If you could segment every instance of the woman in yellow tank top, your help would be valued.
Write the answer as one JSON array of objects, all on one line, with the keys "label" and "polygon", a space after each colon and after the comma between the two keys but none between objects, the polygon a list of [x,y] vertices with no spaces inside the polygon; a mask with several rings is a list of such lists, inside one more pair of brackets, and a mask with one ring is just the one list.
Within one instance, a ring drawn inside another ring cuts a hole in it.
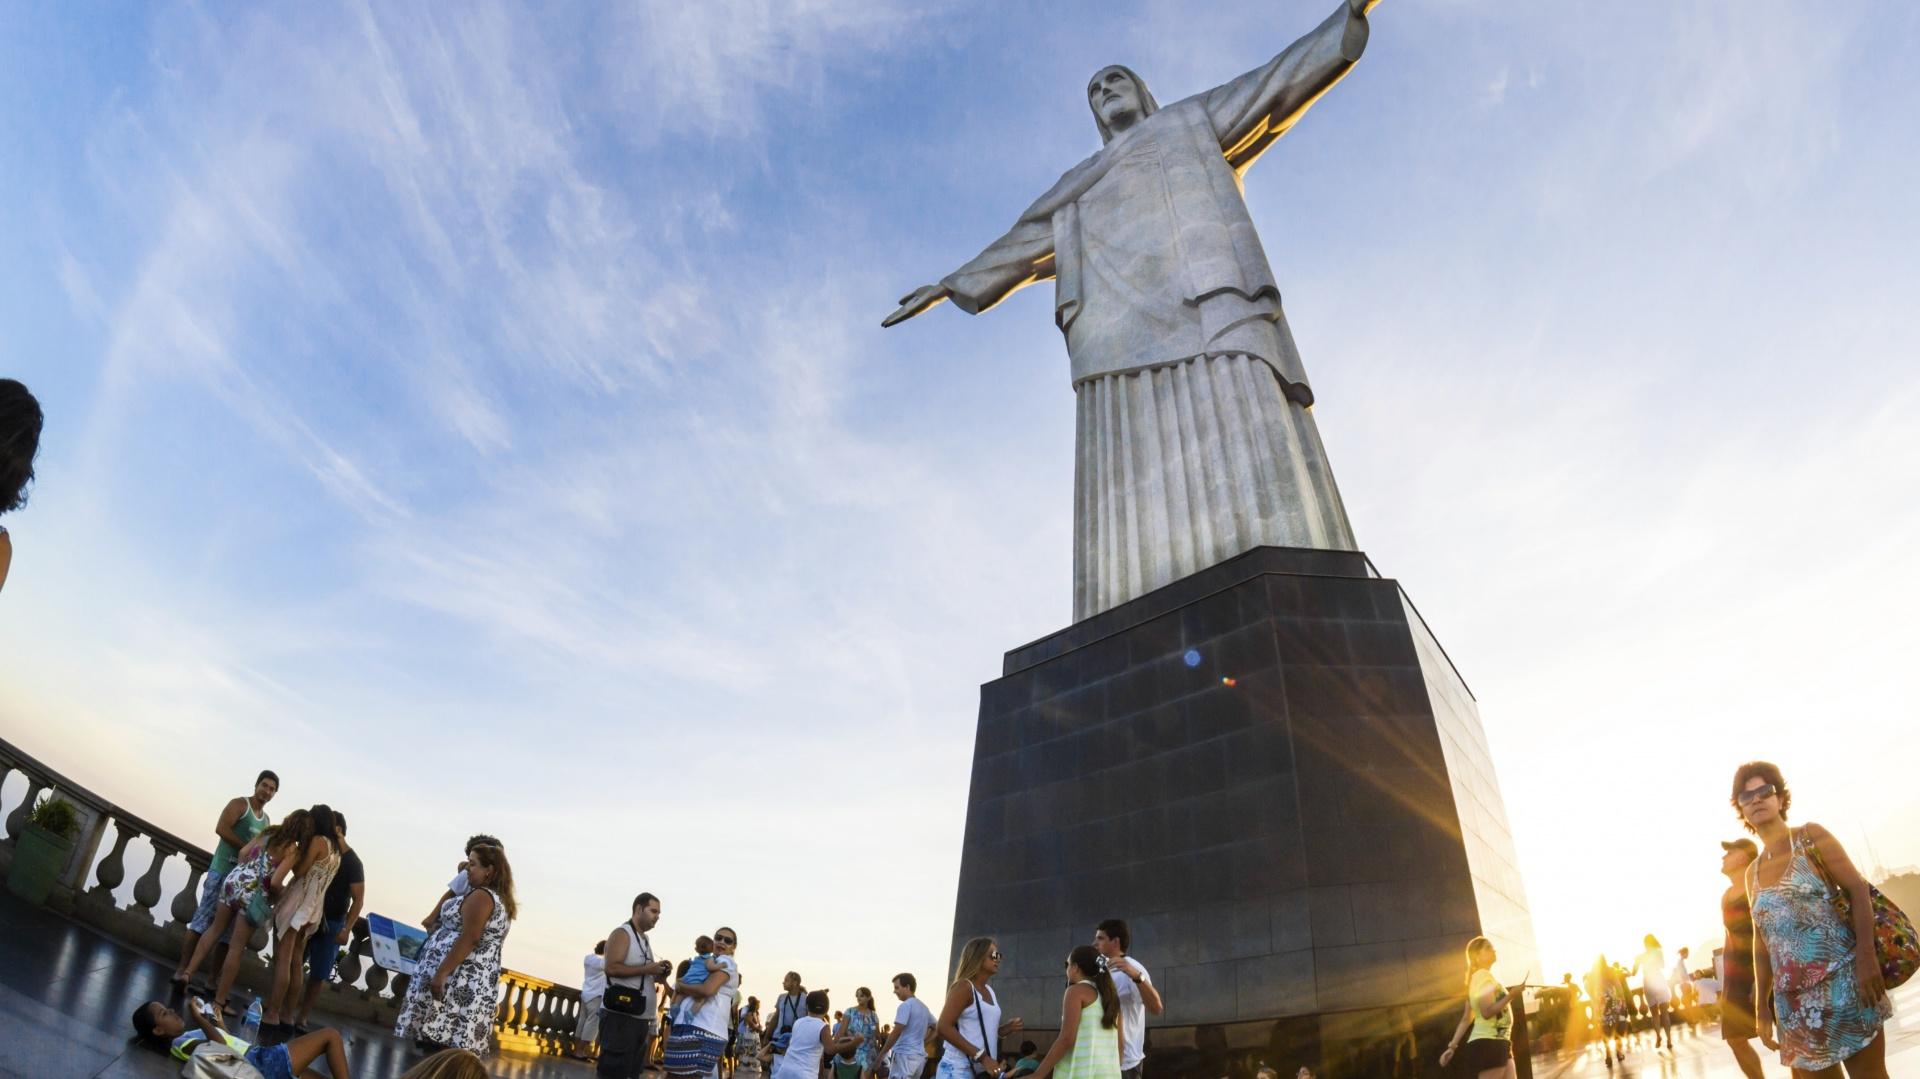
[{"label": "woman in yellow tank top", "polygon": [[1510,1036],[1512,1018],[1510,1010],[1511,995],[1492,974],[1491,967],[1498,957],[1493,943],[1482,935],[1473,939],[1466,947],[1467,979],[1467,1003],[1456,1031],[1439,1061],[1443,1068],[1448,1066],[1459,1049],[1462,1037],[1467,1037],[1465,1057],[1468,1066],[1479,1079],[1516,1079]]},{"label": "woman in yellow tank top", "polygon": [[1120,1079],[1120,1016],[1118,995],[1104,959],[1091,944],[1073,948],[1064,965],[1068,984],[1063,1000],[1060,1031],[1039,1067],[1027,1079]]}]

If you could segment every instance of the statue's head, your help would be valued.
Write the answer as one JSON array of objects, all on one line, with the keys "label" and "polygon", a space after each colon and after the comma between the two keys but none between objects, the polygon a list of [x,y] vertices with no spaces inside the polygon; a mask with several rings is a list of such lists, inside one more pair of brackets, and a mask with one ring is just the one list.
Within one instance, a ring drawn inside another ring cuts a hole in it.
[{"label": "statue's head", "polygon": [[1153,114],[1158,106],[1143,80],[1129,68],[1121,65],[1111,65],[1096,72],[1087,87],[1088,99],[1104,143],[1111,141],[1114,134]]}]

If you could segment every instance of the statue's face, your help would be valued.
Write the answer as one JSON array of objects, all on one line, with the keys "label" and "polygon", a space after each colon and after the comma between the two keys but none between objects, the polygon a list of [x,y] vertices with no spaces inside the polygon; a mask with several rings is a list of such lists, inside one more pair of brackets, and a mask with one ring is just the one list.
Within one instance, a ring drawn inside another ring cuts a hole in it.
[{"label": "statue's face", "polygon": [[1118,130],[1126,127],[1142,116],[1143,104],[1138,86],[1126,71],[1118,67],[1109,67],[1096,74],[1088,86],[1089,101],[1094,111],[1110,129]]}]

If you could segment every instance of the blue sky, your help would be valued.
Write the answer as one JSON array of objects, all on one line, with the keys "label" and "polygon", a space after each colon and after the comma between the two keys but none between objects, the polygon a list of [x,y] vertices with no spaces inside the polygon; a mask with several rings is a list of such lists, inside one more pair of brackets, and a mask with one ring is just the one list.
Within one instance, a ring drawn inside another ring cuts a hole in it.
[{"label": "blue sky", "polygon": [[[963,262],[1098,141],[1080,89],[1102,64],[1128,62],[1169,102],[1259,64],[1326,15],[1324,3],[962,5],[725,0],[703,5],[465,7],[459,17],[366,4],[265,12],[185,5],[18,8],[0,46],[0,364],[48,406],[40,485],[14,530],[15,572],[0,600],[0,715],[7,737],[189,836],[264,765],[282,772],[288,805],[327,799],[352,814],[379,911],[422,911],[468,831],[506,836],[524,896],[508,964],[561,979],[640,887],[668,898],[667,940],[736,924],[751,990],[793,966],[839,989],[944,965],[977,694],[1004,652],[1070,617],[1071,391],[1043,289],[972,320],[949,307],[882,334],[893,299]],[[1362,548],[1410,590],[1482,701],[1548,963],[1568,967],[1653,931],[1687,941],[1711,935],[1726,778],[1749,755],[1781,759],[1804,811],[1897,864],[1920,862],[1920,799],[1911,790],[1920,543],[1916,258],[1920,14],[1905,5],[1388,3],[1361,66],[1252,170],[1246,189],[1318,394],[1317,415]]]}]

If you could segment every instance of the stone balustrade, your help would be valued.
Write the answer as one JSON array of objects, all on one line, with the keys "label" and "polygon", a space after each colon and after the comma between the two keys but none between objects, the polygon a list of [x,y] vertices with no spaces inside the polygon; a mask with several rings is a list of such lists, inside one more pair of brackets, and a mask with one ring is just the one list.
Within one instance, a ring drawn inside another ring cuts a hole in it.
[{"label": "stone balustrade", "polygon": [[[80,824],[73,849],[46,906],[172,964],[177,958],[187,925],[195,912],[211,853],[102,798],[0,738],[0,787],[17,771],[26,779],[25,797],[6,817],[0,843],[0,874],[11,862],[14,847],[34,803],[44,795],[61,797],[76,807]],[[512,971],[503,971],[497,1026],[502,1047],[549,1053],[566,1052],[580,1009],[579,990]],[[392,1022],[410,979],[373,963],[369,923],[362,917],[352,928],[345,956],[338,962],[336,980],[316,1002],[318,1009],[372,1021]],[[272,953],[264,926],[246,943],[253,960],[243,965],[242,984],[263,992],[270,976],[264,959]],[[129,875],[128,857],[136,858],[130,906],[120,906],[116,898]],[[168,868],[178,861],[185,866],[186,879],[169,897]],[[141,869],[138,852],[129,851],[141,840],[150,852]]]},{"label": "stone balustrade", "polygon": [[497,1040],[502,1048],[544,1053],[562,1053],[568,1050],[580,1013],[581,1004],[579,990],[512,970],[503,970],[501,981],[502,993],[496,1019]]}]

